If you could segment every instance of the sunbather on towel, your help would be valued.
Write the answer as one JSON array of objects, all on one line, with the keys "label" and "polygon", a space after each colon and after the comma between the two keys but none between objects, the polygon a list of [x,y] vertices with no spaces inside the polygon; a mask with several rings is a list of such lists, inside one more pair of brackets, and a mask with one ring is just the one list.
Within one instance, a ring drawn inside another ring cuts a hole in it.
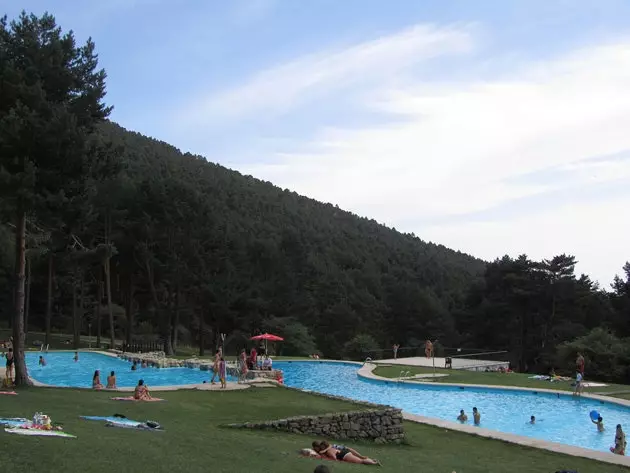
[{"label": "sunbather on towel", "polygon": [[325,441],[322,441],[315,450],[321,457],[339,461],[341,461],[358,464],[373,465],[380,465],[380,463],[376,460],[364,457],[362,458],[352,453],[349,448],[337,449]]},{"label": "sunbather on towel", "polygon": [[[357,451],[349,447],[342,445],[332,444],[332,447],[338,450],[347,450],[354,455],[359,458],[363,459],[367,459],[368,457],[362,455]],[[316,441],[318,440],[312,442],[312,448],[316,453],[326,448],[329,444],[325,441]]]},{"label": "sunbather on towel", "polygon": [[141,379],[136,387],[134,391],[134,399],[139,400],[151,400],[152,398],[146,385],[144,385],[144,381]]}]

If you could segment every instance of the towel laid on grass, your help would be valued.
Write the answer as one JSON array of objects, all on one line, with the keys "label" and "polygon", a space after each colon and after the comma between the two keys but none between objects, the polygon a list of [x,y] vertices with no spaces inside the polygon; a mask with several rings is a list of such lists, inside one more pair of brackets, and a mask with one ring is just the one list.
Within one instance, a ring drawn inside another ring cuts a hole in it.
[{"label": "towel laid on grass", "polygon": [[17,393],[13,391],[0,391],[0,395],[17,395]]},{"label": "towel laid on grass", "polygon": [[30,426],[32,422],[31,420],[23,418],[0,418],[0,426],[17,427],[26,426]]},{"label": "towel laid on grass", "polygon": [[101,416],[80,416],[83,420],[102,421],[112,423],[124,424],[131,427],[135,427],[141,424],[141,422],[132,420],[122,416],[118,416],[109,416],[105,417]]},{"label": "towel laid on grass", "polygon": [[5,428],[5,432],[13,434],[28,436],[41,436],[54,437],[73,438],[77,437],[62,431],[57,431],[49,430],[51,431],[36,429],[10,428]]},{"label": "towel laid on grass", "polygon": [[112,397],[111,400],[120,401],[126,401],[147,402],[153,402],[164,401],[164,399],[158,398],[144,399],[142,400],[136,399],[132,396],[129,396],[125,397]]},{"label": "towel laid on grass", "polygon": [[115,421],[113,422],[108,422],[104,425],[107,427],[111,427],[131,429],[152,431],[163,432],[164,431],[159,424],[155,422],[149,421],[143,423],[139,423],[136,425],[132,425],[128,423]]}]

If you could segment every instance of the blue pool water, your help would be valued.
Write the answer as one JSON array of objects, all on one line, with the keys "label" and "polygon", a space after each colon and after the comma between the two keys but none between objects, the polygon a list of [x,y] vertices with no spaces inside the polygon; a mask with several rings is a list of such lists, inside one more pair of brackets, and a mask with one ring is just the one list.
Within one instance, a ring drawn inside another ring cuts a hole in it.
[{"label": "blue pool water", "polygon": [[135,371],[131,371],[131,363],[117,358],[96,353],[80,352],[78,363],[73,361],[74,352],[51,352],[44,355],[47,365],[42,367],[38,363],[40,353],[27,353],[26,358],[29,374],[34,379],[44,384],[67,387],[91,387],[94,370],[100,370],[101,384],[106,384],[107,377],[111,371],[116,371],[117,387],[135,387],[139,379],[143,379],[148,386],[160,386],[194,384],[200,384],[212,378],[212,372],[186,368],[139,368]]},{"label": "blue pool water", "polygon": [[[312,391],[398,407],[409,413],[451,421],[455,421],[460,409],[465,409],[472,426],[472,408],[477,407],[481,414],[481,427],[606,452],[614,442],[616,424],[630,428],[630,409],[615,404],[585,399],[573,399],[569,396],[497,389],[466,388],[462,389],[456,386],[415,385],[360,379],[356,374],[358,366],[353,364],[305,362],[277,362],[276,367],[284,371],[285,384]],[[607,430],[603,433],[598,433],[595,425],[590,422],[589,415],[590,410],[599,410]],[[531,415],[536,415],[537,423],[533,425],[527,423]]]},{"label": "blue pool water", "polygon": [[[292,387],[364,401],[394,406],[414,414],[454,421],[462,408],[466,411],[472,425],[472,408],[477,407],[481,414],[481,427],[605,452],[614,442],[614,431],[616,424],[630,427],[630,409],[610,403],[553,394],[498,389],[466,388],[444,385],[436,386],[403,384],[362,379],[357,376],[358,365],[346,363],[304,362],[276,362],[273,366],[284,371],[284,383]],[[209,380],[211,373],[190,368],[147,368],[131,371],[129,362],[95,353],[80,353],[80,361],[74,364],[71,351],[46,354],[47,367],[38,366],[38,353],[27,353],[27,363],[31,377],[45,384],[72,387],[90,387],[94,370],[99,369],[103,383],[111,370],[116,371],[118,387],[131,387],[137,384],[138,379],[143,378],[148,386],[196,384]],[[604,419],[607,431],[599,433],[588,417],[591,410],[598,410]],[[527,424],[531,414],[538,419],[535,425]]]}]

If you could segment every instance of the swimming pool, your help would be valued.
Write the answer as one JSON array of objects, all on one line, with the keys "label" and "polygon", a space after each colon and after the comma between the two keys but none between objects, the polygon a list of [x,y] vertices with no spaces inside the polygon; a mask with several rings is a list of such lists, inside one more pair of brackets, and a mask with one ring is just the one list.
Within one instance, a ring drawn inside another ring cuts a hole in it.
[{"label": "swimming pool", "polygon": [[[117,358],[98,353],[86,352],[79,352],[79,362],[73,362],[74,352],[52,352],[44,354],[47,366],[39,366],[38,361],[41,353],[26,353],[26,360],[30,377],[37,381],[51,386],[74,387],[91,387],[94,370],[100,370],[102,384],[106,384],[106,380],[111,371],[116,371],[117,387],[135,387],[139,379],[143,379],[148,386],[161,386],[195,384],[200,384],[211,379],[212,372],[188,368],[139,368],[135,371],[131,371],[131,363]],[[227,379],[231,382],[236,380],[232,378]]]},{"label": "swimming pool", "polygon": [[[630,408],[611,403],[541,392],[461,387],[448,385],[418,385],[362,379],[357,376],[359,365],[347,363],[315,362],[298,362],[275,362],[274,367],[283,370],[285,384],[292,387],[364,401],[394,406],[413,414],[454,421],[461,408],[466,411],[472,425],[472,408],[477,407],[481,414],[481,427],[490,429],[594,450],[607,451],[613,442],[615,424],[630,426]],[[38,366],[39,353],[26,353],[30,377],[44,384],[69,387],[91,387],[92,375],[97,368],[101,371],[101,379],[104,383],[110,371],[115,370],[119,387],[133,387],[141,377],[148,386],[199,384],[210,379],[210,372],[187,368],[141,368],[131,372],[129,362],[98,353],[81,352],[79,362],[73,362],[73,352],[51,352],[46,355],[47,367]],[[589,412],[595,409],[601,413],[607,430],[600,434],[589,419]],[[534,426],[527,422],[532,414],[536,416],[537,422]]]},{"label": "swimming pool", "polygon": [[[568,396],[538,392],[475,388],[441,385],[418,385],[362,379],[357,376],[358,364],[315,362],[276,362],[275,366],[284,371],[284,380],[287,385],[317,392],[398,407],[409,413],[451,421],[455,421],[460,409],[464,409],[472,425],[472,408],[477,407],[481,414],[481,427],[504,432],[590,449],[606,451],[614,442],[616,424],[630,427],[630,409],[620,405],[583,398],[575,399]],[[607,430],[603,433],[598,433],[595,425],[590,422],[589,415],[590,410],[599,410]],[[535,415],[538,423],[531,425],[528,421],[531,415]]]}]

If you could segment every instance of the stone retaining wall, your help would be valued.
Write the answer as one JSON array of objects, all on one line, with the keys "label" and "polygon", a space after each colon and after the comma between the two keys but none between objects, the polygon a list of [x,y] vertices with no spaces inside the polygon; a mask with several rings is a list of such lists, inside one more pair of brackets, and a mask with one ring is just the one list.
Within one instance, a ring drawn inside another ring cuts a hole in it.
[{"label": "stone retaining wall", "polygon": [[316,416],[301,416],[258,423],[230,424],[229,427],[268,430],[276,430],[319,437],[327,437],[337,439],[352,439],[371,440],[377,443],[400,443],[405,439],[402,410],[393,408],[382,408],[369,410],[327,414]]}]

